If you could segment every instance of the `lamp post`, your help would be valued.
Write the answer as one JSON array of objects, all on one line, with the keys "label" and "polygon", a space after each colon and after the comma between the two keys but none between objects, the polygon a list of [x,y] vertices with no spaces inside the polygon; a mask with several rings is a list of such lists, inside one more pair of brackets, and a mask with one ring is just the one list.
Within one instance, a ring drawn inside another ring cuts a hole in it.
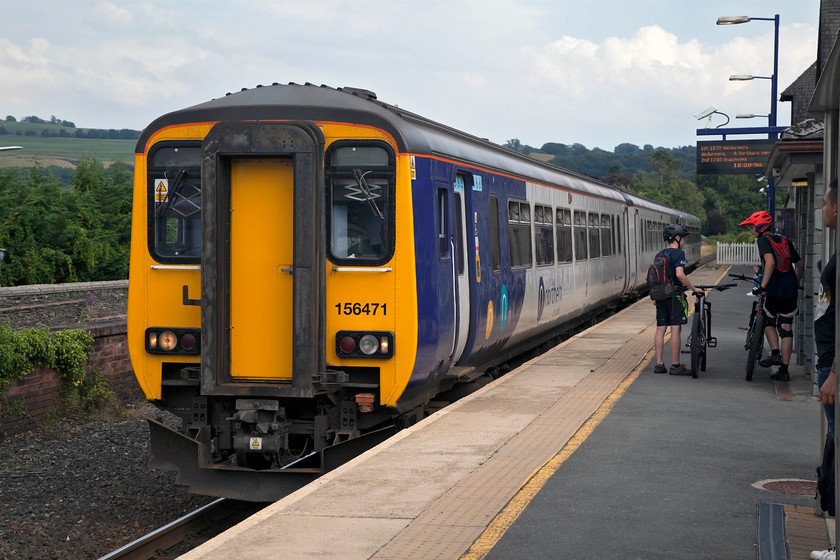
[{"label": "lamp post", "polygon": [[[746,23],[754,20],[763,21],[774,21],[774,47],[773,72],[771,76],[734,75],[730,77],[730,80],[771,79],[771,100],[768,127],[777,127],[778,70],[779,21],[779,13],[772,18],[766,18],[743,16],[724,16],[717,19],[717,25],[728,25]],[[771,177],[768,181],[768,189],[767,193],[768,201],[768,212],[775,217],[775,192],[774,179]],[[768,132],[768,139],[778,139],[777,132]]]}]

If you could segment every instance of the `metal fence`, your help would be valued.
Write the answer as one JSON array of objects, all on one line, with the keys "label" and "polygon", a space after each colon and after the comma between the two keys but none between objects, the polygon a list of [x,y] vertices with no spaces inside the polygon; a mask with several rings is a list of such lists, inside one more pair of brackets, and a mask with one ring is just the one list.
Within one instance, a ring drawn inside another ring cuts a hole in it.
[{"label": "metal fence", "polygon": [[716,250],[716,260],[718,265],[758,265],[760,261],[758,251],[757,244],[753,243],[741,243],[735,244],[721,243],[717,243]]}]

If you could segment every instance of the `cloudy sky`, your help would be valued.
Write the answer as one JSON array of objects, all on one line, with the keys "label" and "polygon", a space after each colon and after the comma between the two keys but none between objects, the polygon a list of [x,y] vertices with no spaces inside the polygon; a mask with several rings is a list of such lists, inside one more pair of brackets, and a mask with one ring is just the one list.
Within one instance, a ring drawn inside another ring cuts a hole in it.
[{"label": "cloudy sky", "polygon": [[[159,115],[261,84],[296,82],[358,87],[376,91],[379,99],[500,144],[514,138],[537,148],[549,141],[609,150],[622,143],[674,147],[695,144],[697,128],[706,125],[692,116],[711,105],[733,118],[729,126],[765,126],[768,119],[735,120],[736,113],[768,114],[770,105],[770,79],[731,83],[730,74],[772,75],[774,22],[758,21],[732,26],[716,26],[717,16],[780,17],[779,91],[783,90],[815,60],[820,0],[132,0],[0,0],[0,115],[57,117],[85,128],[142,129]],[[790,125],[790,103],[780,103],[779,125]],[[713,127],[726,121],[716,114]]]}]

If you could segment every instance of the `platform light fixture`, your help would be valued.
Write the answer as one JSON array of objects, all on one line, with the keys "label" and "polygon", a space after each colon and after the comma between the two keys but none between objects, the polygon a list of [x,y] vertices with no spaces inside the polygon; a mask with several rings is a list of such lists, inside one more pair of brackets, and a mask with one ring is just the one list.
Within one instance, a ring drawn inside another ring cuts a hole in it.
[{"label": "platform light fixture", "polygon": [[[747,23],[751,21],[770,21],[774,22],[774,44],[773,71],[771,76],[735,75],[730,76],[730,81],[743,81],[755,79],[769,79],[771,82],[771,100],[768,127],[776,127],[777,123],[778,74],[779,21],[780,21],[779,14],[775,14],[774,18],[768,18],[744,16],[724,16],[717,19],[716,25],[730,25]],[[767,196],[768,202],[768,210],[771,215],[775,215],[775,191],[774,182],[772,179],[768,184]],[[777,132],[768,132],[768,138],[773,140],[777,139]]]}]

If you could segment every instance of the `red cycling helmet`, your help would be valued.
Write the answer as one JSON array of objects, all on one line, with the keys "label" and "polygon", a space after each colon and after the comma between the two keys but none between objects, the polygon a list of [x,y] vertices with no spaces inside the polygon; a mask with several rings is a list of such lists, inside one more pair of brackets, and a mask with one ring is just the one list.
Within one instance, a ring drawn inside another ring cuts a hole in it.
[{"label": "red cycling helmet", "polygon": [[756,232],[760,233],[771,227],[773,223],[773,218],[767,211],[760,211],[753,214],[741,223],[739,224],[740,226],[753,225]]}]

